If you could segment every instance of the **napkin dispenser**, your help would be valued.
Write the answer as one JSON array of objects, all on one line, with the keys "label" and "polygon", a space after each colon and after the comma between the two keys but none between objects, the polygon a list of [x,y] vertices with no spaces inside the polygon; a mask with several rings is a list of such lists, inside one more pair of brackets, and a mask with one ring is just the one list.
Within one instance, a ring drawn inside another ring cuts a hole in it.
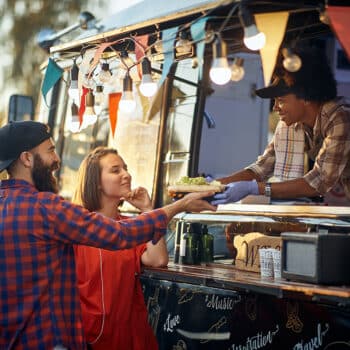
[{"label": "napkin dispenser", "polygon": [[300,281],[319,284],[350,284],[350,235],[341,233],[327,233],[317,232],[313,233],[299,232],[286,232],[281,233],[282,241],[281,274],[283,278],[293,281]]}]

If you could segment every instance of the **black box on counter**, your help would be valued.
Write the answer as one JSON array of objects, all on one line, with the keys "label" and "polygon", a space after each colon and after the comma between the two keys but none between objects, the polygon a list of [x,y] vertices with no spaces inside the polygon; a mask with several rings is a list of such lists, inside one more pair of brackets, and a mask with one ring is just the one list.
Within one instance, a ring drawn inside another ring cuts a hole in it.
[{"label": "black box on counter", "polygon": [[293,281],[302,281],[312,283],[321,284],[350,285],[350,235],[343,233],[327,233],[317,232],[313,233],[299,232],[286,232],[281,233],[282,241],[282,259],[281,264],[282,271],[281,273],[283,278]]}]

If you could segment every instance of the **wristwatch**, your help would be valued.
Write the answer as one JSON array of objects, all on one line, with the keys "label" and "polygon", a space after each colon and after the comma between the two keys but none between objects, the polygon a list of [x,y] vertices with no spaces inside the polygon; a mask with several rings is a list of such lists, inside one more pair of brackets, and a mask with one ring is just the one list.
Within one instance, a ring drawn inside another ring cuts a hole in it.
[{"label": "wristwatch", "polygon": [[269,198],[271,198],[271,184],[270,182],[266,182],[265,185],[264,191],[264,195]]}]

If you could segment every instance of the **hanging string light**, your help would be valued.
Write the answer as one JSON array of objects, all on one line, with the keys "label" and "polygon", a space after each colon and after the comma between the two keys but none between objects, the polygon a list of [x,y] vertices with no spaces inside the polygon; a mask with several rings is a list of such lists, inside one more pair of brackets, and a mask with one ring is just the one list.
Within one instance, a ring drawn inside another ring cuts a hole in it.
[{"label": "hanging string light", "polygon": [[289,48],[283,48],[282,50],[282,54],[284,58],[283,61],[283,66],[286,70],[290,72],[294,72],[298,71],[301,67],[302,66],[302,62],[299,56],[293,53],[291,49]]},{"label": "hanging string light", "polygon": [[83,117],[83,124],[82,128],[84,128],[94,124],[97,120],[97,116],[95,111],[94,108],[94,97],[93,93],[91,89],[90,88],[85,97],[86,104],[85,111]]},{"label": "hanging string light", "polygon": [[233,64],[231,68],[231,80],[234,81],[239,81],[243,79],[245,72],[243,65],[245,59],[237,57],[236,59],[235,57]]},{"label": "hanging string light", "polygon": [[151,64],[148,58],[144,57],[142,61],[142,78],[140,86],[140,92],[146,97],[151,97],[156,93],[157,89],[157,83],[153,81],[151,74]]},{"label": "hanging string light", "polygon": [[130,113],[134,111],[136,107],[136,103],[133,97],[133,85],[132,80],[128,72],[124,77],[123,82],[123,93],[121,99],[119,103],[119,109],[124,112],[126,113]]},{"label": "hanging string light", "polygon": [[179,38],[176,42],[175,47],[176,52],[180,55],[188,55],[192,53],[192,45],[190,39],[189,41],[189,36],[188,32],[184,31],[181,31],[179,34]]},{"label": "hanging string light", "polygon": [[75,60],[74,59],[73,64],[70,73],[70,85],[68,91],[68,93],[73,102],[77,105],[81,104],[80,103],[79,98],[78,77],[79,73],[79,68],[77,65]]},{"label": "hanging string light", "polygon": [[254,51],[259,50],[265,46],[266,40],[265,34],[263,32],[259,32],[256,25],[254,17],[246,6],[245,4],[241,3],[239,13],[239,17],[242,25],[244,29],[244,35],[243,42],[247,48]]},{"label": "hanging string light", "polygon": [[112,76],[109,66],[109,63],[107,62],[103,62],[101,66],[101,70],[98,75],[98,79],[101,83],[105,84],[109,82]]},{"label": "hanging string light", "polygon": [[78,112],[78,106],[73,102],[71,106],[71,117],[68,123],[68,128],[72,133],[76,133],[80,131],[80,122]]},{"label": "hanging string light", "polygon": [[103,87],[102,85],[97,85],[95,90],[94,97],[94,109],[95,113],[99,116],[101,112],[102,108],[103,100],[104,100]]},{"label": "hanging string light", "polygon": [[231,70],[228,64],[227,57],[227,52],[226,43],[222,40],[220,36],[217,36],[212,46],[213,50],[213,62],[209,72],[211,80],[218,85],[223,85],[229,82],[231,77]]}]

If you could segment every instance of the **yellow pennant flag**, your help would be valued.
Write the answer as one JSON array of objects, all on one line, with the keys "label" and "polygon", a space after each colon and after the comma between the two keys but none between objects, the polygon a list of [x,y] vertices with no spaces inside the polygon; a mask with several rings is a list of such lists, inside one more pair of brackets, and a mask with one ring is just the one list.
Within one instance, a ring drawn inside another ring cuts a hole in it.
[{"label": "yellow pennant flag", "polygon": [[287,12],[276,12],[272,13],[268,13],[258,14],[254,15],[257,26],[259,30],[265,34],[266,38],[266,44],[260,51],[264,77],[265,86],[269,85],[275,66],[280,47],[285,34],[286,26],[288,21],[289,13]]}]

